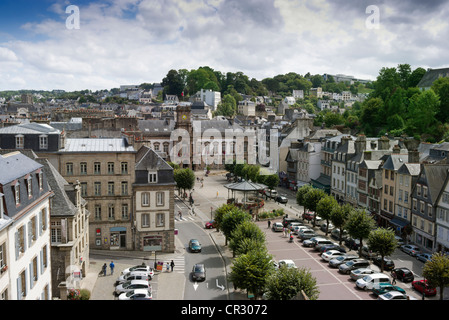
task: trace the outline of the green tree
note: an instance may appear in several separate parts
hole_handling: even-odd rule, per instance
[[[338,202],[336,201],[334,197],[329,195],[326,195],[322,198],[321,198],[317,204],[316,209],[316,214],[326,221],[326,230],[325,234],[327,237],[328,233],[328,229],[329,223],[331,216],[331,214],[335,207],[339,206]]]
[[[222,205],[216,209],[214,219],[217,224],[217,231],[221,230],[220,229],[221,224],[223,220],[224,215],[228,212],[233,210],[236,209],[235,205],[231,204],[224,204]]]
[[[262,294],[263,290],[266,286],[267,280],[272,272],[274,272],[274,266],[271,261],[273,257],[267,252],[266,248],[259,248],[254,250],[250,250],[248,253],[237,256],[233,261],[232,270],[230,274],[230,280],[234,283],[234,287],[244,289],[254,294],[256,299]]]
[[[246,220],[241,223],[231,232],[231,236],[229,240],[229,246],[232,251],[233,249],[233,253],[234,257],[239,250],[242,243],[244,239],[251,239],[261,246],[265,246],[265,233],[261,231],[261,230],[256,224],[249,220]]]
[[[360,242],[359,255],[361,255],[361,251],[363,244],[363,239],[365,239],[369,236],[370,232],[374,229],[375,223],[374,219],[365,212],[367,211],[360,209],[355,209],[351,211],[346,224],[346,229],[351,237],[359,240]]]
[[[235,98],[231,95],[230,94],[226,94],[223,98],[220,104],[218,105],[217,110],[215,114],[218,115],[222,115],[228,117],[232,117],[236,114],[237,110],[236,102]]]
[[[341,246],[343,239],[343,233],[345,229],[345,226],[352,210],[354,210],[352,206],[349,204],[343,204],[345,205],[341,205],[333,207],[330,218],[331,222],[333,223],[335,227],[339,229],[340,233],[339,238],[339,243]]]
[[[424,264],[422,275],[428,281],[430,286],[440,289],[440,300],[443,300],[444,294],[444,288],[449,286],[449,256],[445,254],[439,253],[434,253],[431,258],[432,259]]]
[[[180,74],[176,70],[172,69],[167,73],[166,77],[163,78],[162,83],[161,83],[164,88],[163,93],[164,91],[164,94],[172,95],[176,95],[180,98],[184,89],[184,85],[183,80]]]
[[[298,189],[296,193],[296,201],[299,206],[303,206],[304,208],[304,213],[305,213],[307,208],[306,205],[305,197],[306,193],[310,191],[313,187],[311,185],[307,184],[308,185],[304,185],[299,188]]]
[[[433,82],[431,88],[437,95],[440,101],[440,103],[437,114],[437,118],[441,120],[440,121],[444,123],[449,121],[449,78],[445,77],[441,77]]]
[[[410,135],[426,133],[430,133],[430,128],[433,128],[436,124],[437,120],[436,117],[439,107],[439,98],[431,88],[419,94],[416,94],[412,96],[409,102],[409,109],[407,125],[407,131]]]
[[[190,190],[194,188],[195,182],[195,176],[194,172],[190,169],[188,168],[184,168],[186,169],[178,169],[174,170],[174,179],[177,185],[178,189],[182,189],[185,194],[186,190]]]
[[[307,192],[304,197],[305,202],[305,206],[311,211],[316,213],[317,208],[317,205],[320,200],[326,196],[326,193],[321,189],[313,188]],[[316,224],[316,214],[314,216],[313,222],[313,226],[317,225]]]
[[[384,257],[391,255],[397,247],[397,241],[395,238],[395,234],[393,230],[389,228],[390,229],[382,228],[378,228],[370,232],[367,243],[369,247],[373,252],[377,252],[381,257],[381,272],[385,271],[384,270]]]
[[[245,221],[251,221],[251,215],[245,211],[235,207],[228,211],[222,216],[220,224],[220,228],[225,236],[225,245],[227,245],[229,240],[232,235],[232,233],[237,227],[237,226]]]
[[[290,268],[283,266],[276,272],[272,273],[267,282],[266,287],[266,296],[268,300],[290,300],[296,296],[302,290],[310,300],[314,300],[318,299],[319,291],[316,280],[309,271],[304,268]]]
[[[272,190],[276,187],[277,187],[280,181],[279,176],[276,174],[273,174],[266,176],[264,180],[264,184],[270,189],[268,190]]]

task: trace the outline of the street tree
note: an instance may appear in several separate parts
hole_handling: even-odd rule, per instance
[[[307,184],[308,185],[304,185],[299,188],[296,193],[296,201],[299,206],[303,206],[304,208],[304,212],[305,214],[306,210],[305,194],[313,188],[311,185]]]
[[[426,262],[424,265],[422,274],[424,278],[428,281],[430,286],[440,289],[440,300],[443,300],[444,294],[444,288],[449,286],[449,255],[437,252],[432,255],[431,260]]]
[[[216,229],[217,229],[218,232],[220,229],[221,224],[223,220],[223,216],[228,212],[237,208],[235,206],[234,204],[222,204],[221,206],[216,209],[214,219],[217,225]]]
[[[326,221],[326,230],[325,234],[327,237],[328,233],[328,228],[331,216],[331,214],[335,207],[339,206],[338,202],[335,199],[335,198],[329,195],[326,195],[322,198],[321,198],[317,204],[316,209],[316,214]]]
[[[314,227],[316,224],[316,213],[317,205],[320,200],[326,196],[326,193],[321,189],[313,188],[307,192],[304,197],[306,207],[311,211],[314,212],[313,225]]]
[[[231,237],[232,233],[237,227],[237,226],[245,221],[251,220],[251,215],[245,211],[239,208],[235,207],[230,210],[224,213],[220,224],[220,228],[225,236],[225,245],[227,245],[228,241]]]
[[[381,257],[381,272],[385,271],[384,270],[384,257],[391,255],[397,247],[398,244],[396,238],[395,240],[395,235],[394,231],[390,228],[386,229],[387,228],[378,228],[370,232],[367,243],[369,247],[373,252],[377,252]]]
[[[340,233],[339,238],[339,243],[341,246],[343,239],[343,234],[345,226],[349,217],[350,213],[353,209],[353,207],[349,204],[343,204],[345,205],[341,205],[333,207],[331,214],[330,219],[334,226],[339,229]]]
[[[265,287],[270,274],[274,272],[274,266],[271,261],[272,257],[268,252],[265,247],[261,247],[249,251],[248,253],[237,256],[233,261],[232,270],[230,274],[230,279],[233,283],[235,288],[239,288],[247,290],[249,292],[253,293],[256,299],[260,297]]]
[[[353,209],[350,214],[348,220],[346,224],[346,229],[348,233],[351,237],[360,241],[359,254],[361,256],[361,251],[363,244],[363,239],[365,239],[369,236],[370,232],[374,229],[375,223],[374,219],[366,213],[366,211],[362,209]]]
[[[188,168],[184,168],[186,169],[175,169],[174,172],[174,179],[176,183],[179,190],[183,189],[183,194],[185,194],[186,190],[190,190],[194,188],[195,182],[195,176],[194,172],[190,169]]]
[[[266,176],[264,180],[264,184],[268,187],[270,191],[274,189],[279,184],[280,180],[278,175],[277,174],[274,174]]]
[[[296,296],[302,290],[309,300],[314,300],[318,299],[319,291],[316,280],[309,271],[304,268],[290,268],[283,266],[276,272],[272,273],[267,282],[266,289],[266,296],[268,300],[290,300]]]
[[[229,246],[232,251],[233,249],[233,256],[235,256],[237,252],[240,248],[240,246],[246,239],[250,239],[254,241],[260,246],[265,246],[265,235],[257,225],[253,222],[249,220],[245,220],[236,227],[231,233],[229,241]]]

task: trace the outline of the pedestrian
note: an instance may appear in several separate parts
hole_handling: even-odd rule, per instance
[[[270,228],[271,222],[272,221],[268,220],[268,228]]]
[[[286,230],[284,226],[283,228],[283,237],[287,236],[286,235]]]
[[[105,262],[104,265],[102,267],[102,271],[104,276],[106,276],[107,268],[107,266]]]
[[[173,260],[172,259],[170,264],[171,270],[172,273],[175,265]]]
[[[167,262],[166,265],[166,271],[169,272],[170,266],[169,262]]]
[[[109,264],[111,271],[111,275],[113,275],[114,268],[115,266],[113,262],[114,261],[111,261],[110,266]]]

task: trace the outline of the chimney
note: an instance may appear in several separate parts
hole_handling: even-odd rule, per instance
[[[378,150],[389,150],[390,148],[390,140],[385,136],[381,136],[379,140]]]
[[[394,145],[392,153],[395,154],[399,154],[401,149],[400,149],[399,145],[395,144],[397,145]]]
[[[419,151],[415,149],[408,151],[408,163],[419,163],[419,157],[420,159]]]
[[[365,151],[366,149],[366,136],[364,135],[359,135],[356,140],[355,143],[355,152],[357,153],[361,153]]]

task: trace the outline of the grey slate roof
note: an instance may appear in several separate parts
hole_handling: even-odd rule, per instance
[[[146,146],[142,146],[138,151],[136,155],[136,161],[135,170],[173,170],[173,168],[165,161],[153,150]]]
[[[0,155],[0,184],[5,185],[34,171],[42,167],[42,165],[31,159],[19,152],[14,152],[8,155]]]
[[[399,169],[403,164],[408,162],[408,154],[391,154],[384,163],[383,168],[387,170],[391,170],[395,171]]]
[[[439,69],[428,69],[420,81],[417,86],[421,88],[431,87],[434,81],[441,77],[449,77],[449,68],[443,68]]]
[[[78,139],[67,139],[65,143],[65,148],[61,149],[60,152],[70,153],[71,152],[93,152],[97,153],[106,152],[135,152],[134,147],[128,144],[127,140],[124,138],[116,138],[106,139],[94,138]]]
[[[0,134],[59,134],[62,132],[61,131],[50,126],[51,125],[36,123],[22,123],[24,124],[20,124],[3,128],[0,129]]]

